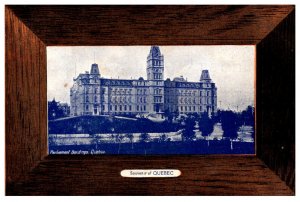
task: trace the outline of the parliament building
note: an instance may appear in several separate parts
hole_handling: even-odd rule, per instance
[[[210,116],[216,113],[217,109],[217,89],[210,77],[208,70],[202,70],[199,82],[188,82],[182,77],[177,77],[172,80],[168,79],[164,80],[164,56],[162,55],[158,46],[151,46],[150,52],[147,58],[147,81],[141,77],[137,80],[121,79],[109,79],[102,77],[97,64],[92,64],[90,72],[81,73],[74,79],[74,83],[70,90],[70,102],[71,106],[70,111],[70,116],[95,115],[142,115],[167,112],[172,113],[186,114],[193,113],[202,113],[207,112]]]

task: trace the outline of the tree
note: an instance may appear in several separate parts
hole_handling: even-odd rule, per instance
[[[118,155],[120,152],[120,147],[122,142],[124,138],[124,136],[119,134],[118,133],[117,139],[116,139],[119,144],[118,151]]]
[[[129,138],[132,145],[131,146],[133,150],[133,141],[134,137],[132,133],[128,133],[127,136]]]
[[[254,124],[254,107],[250,106],[248,106],[243,112],[242,110],[241,117],[243,121],[243,124],[252,126],[253,128]]]
[[[208,113],[203,113],[200,119],[199,120],[199,129],[202,133],[202,136],[207,136],[213,132],[214,128],[214,122],[210,117],[209,119]]]
[[[48,120],[51,120],[59,118],[64,117],[64,113],[62,108],[59,106],[59,102],[56,102],[54,98],[53,100],[48,102]]]
[[[237,121],[238,121],[237,118],[238,115],[232,111],[224,111],[220,112],[220,117],[222,125],[222,128],[224,132],[223,136],[226,137],[230,138],[231,140],[237,137],[237,131],[239,127]]]
[[[165,142],[167,138],[166,135],[167,134],[162,134],[159,139],[159,142]]]
[[[140,136],[140,140],[144,145],[144,152],[146,156],[146,144],[150,137],[148,133],[142,133]]]
[[[168,122],[172,122],[173,116],[169,109],[165,109],[167,110],[164,110],[164,114]]]
[[[195,123],[195,119],[190,117],[187,117],[185,121],[185,126],[183,131],[182,132],[182,136],[183,136],[182,140],[185,141],[192,141],[195,137],[194,127]]]
[[[93,135],[91,142],[92,145],[94,145],[96,150],[98,149],[98,141],[96,137],[94,136]]]

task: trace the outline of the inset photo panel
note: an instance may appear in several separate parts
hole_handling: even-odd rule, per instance
[[[154,46],[53,46],[47,47],[47,88],[48,110],[48,148],[49,154],[72,154],[95,155],[115,154],[140,155],[203,154],[255,154],[255,46],[229,45],[194,46]]]

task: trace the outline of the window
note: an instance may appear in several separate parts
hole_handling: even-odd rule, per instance
[[[193,111],[195,111],[195,106],[193,106]]]
[[[200,106],[200,111],[202,111],[202,106]]]
[[[110,109],[111,112],[112,110],[112,106],[111,104],[109,109]]]
[[[105,105],[102,105],[102,111],[105,111]]]
[[[208,92],[207,90],[207,96],[211,95],[210,94],[209,90]]]
[[[94,93],[97,93],[97,88],[95,88],[94,91]]]
[[[200,91],[200,96],[202,96],[202,91]]]
[[[137,107],[137,111],[139,111],[139,105],[137,105],[136,109]]]
[[[86,96],[86,102],[89,102],[89,98],[90,97]]]
[[[119,108],[120,111],[122,111],[122,105],[120,105]]]
[[[117,111],[117,105],[115,105],[115,111]]]
[[[185,106],[185,111],[187,111],[187,106]]]
[[[94,97],[94,101],[96,104],[97,100],[97,96]]]
[[[183,106],[181,106],[181,111],[183,111]]]
[[[130,104],[129,106],[129,111],[133,110],[132,109],[132,106]]]
[[[191,106],[189,106],[189,111],[191,111]]]
[[[146,103],[146,97],[144,97],[144,103]]]
[[[124,106],[124,111],[127,111],[127,105]]]
[[[89,105],[86,105],[86,111],[90,110],[89,109]]]

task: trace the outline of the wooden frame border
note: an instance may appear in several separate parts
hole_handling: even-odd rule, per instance
[[[294,195],[295,188],[295,6],[285,5],[279,6],[5,6],[5,53],[6,99],[5,103],[6,115],[5,123],[6,131],[6,195],[13,195]],[[257,49],[256,115],[257,145],[257,156],[210,155],[206,156],[197,155],[193,156],[119,156],[47,156],[46,46],[57,45],[151,45],[149,44],[170,45],[205,45],[210,44],[229,45],[256,45]],[[168,179],[139,179],[121,178],[119,172],[125,168],[179,168],[183,173],[180,178]]]

